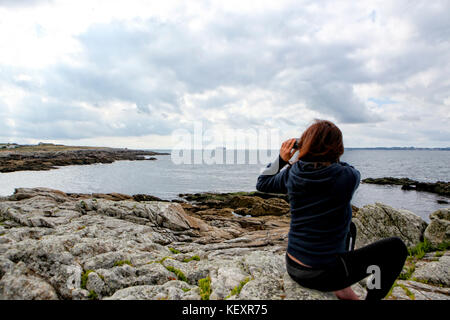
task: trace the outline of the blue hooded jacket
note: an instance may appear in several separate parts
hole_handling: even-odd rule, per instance
[[[299,160],[292,165],[286,166],[286,162],[279,157],[275,161],[267,166],[258,178],[256,189],[263,192],[288,194],[291,212],[291,219],[287,252],[302,262],[314,268],[321,268],[334,261],[337,253],[346,252],[345,244],[347,235],[349,231],[352,216],[351,199],[360,182],[360,172],[345,162],[337,162],[325,167],[314,169],[313,164]]]

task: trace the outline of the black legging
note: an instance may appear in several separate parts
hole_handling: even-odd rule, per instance
[[[408,254],[407,248],[401,239],[397,237],[387,238],[353,251],[356,233],[356,227],[352,224],[350,232],[352,236],[347,238],[347,244],[352,241],[349,251],[336,255],[336,260],[325,268],[318,269],[301,266],[286,255],[286,265],[288,274],[299,284],[304,287],[326,292],[335,291],[346,288],[370,275],[367,270],[369,266],[378,266],[380,271],[380,284],[379,288],[368,288],[366,300],[379,300],[384,298],[391,288],[394,282],[402,270]]]

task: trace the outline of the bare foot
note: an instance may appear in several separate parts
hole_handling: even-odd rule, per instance
[[[353,291],[351,287],[347,287],[347,288],[339,290],[334,292],[337,298],[341,300],[359,300],[359,296]]]

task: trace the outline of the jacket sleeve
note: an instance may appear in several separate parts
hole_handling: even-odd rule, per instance
[[[353,197],[353,196],[360,184],[361,177],[360,172],[356,169],[352,167],[353,172],[355,181],[354,187],[351,194],[351,197]]]
[[[346,191],[346,196],[345,198],[351,199],[359,186],[361,177],[360,172],[352,166],[347,163],[341,161],[341,165],[345,167],[347,171],[347,177],[345,181],[345,187],[341,187],[343,188],[341,189]]]
[[[288,163],[279,156],[276,160],[269,164],[262,170],[260,175],[257,180],[256,189],[261,192],[272,193],[281,193],[286,194],[287,190],[286,186],[287,180],[289,174],[290,166],[285,167]]]

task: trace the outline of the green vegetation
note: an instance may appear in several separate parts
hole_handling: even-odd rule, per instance
[[[180,251],[174,248],[169,247],[168,249],[174,254],[179,254],[180,252]]]
[[[129,261],[131,260],[121,260],[116,262],[115,261],[114,266],[123,266],[125,264],[132,266],[133,266],[131,262]]]
[[[166,256],[159,260],[153,261],[148,262],[147,264],[159,263],[161,264],[167,259],[173,259],[172,257]]]
[[[429,252],[433,251],[433,248],[428,240],[424,239],[424,241],[419,243],[415,246],[412,248],[408,249],[410,256],[412,256],[418,259],[422,259],[427,252]]]
[[[410,279],[415,270],[415,263],[424,257],[426,253],[437,251],[434,255],[433,261],[437,261],[439,257],[443,255],[445,250],[450,246],[448,242],[443,243],[436,247],[431,244],[428,240],[424,239],[424,241],[419,243],[413,247],[408,249],[409,255],[406,262],[407,266],[406,268],[406,272],[402,272],[397,279],[402,280],[412,280],[424,283],[426,283],[425,281],[417,280],[416,278]]]
[[[407,287],[402,284],[396,284],[404,290],[406,294],[411,300],[415,300],[415,296]]]
[[[194,260],[196,261],[200,261],[200,257],[197,255],[196,255],[192,256],[193,257],[183,259],[183,263],[184,262],[186,263]]]
[[[426,239],[424,239],[424,241],[419,243],[415,246],[413,248],[409,248],[408,250],[410,257],[411,258],[422,259],[426,253],[432,252],[435,251],[439,251],[434,256],[439,257],[443,255],[443,251],[447,250],[450,246],[450,242],[444,242],[438,245],[439,246],[434,246]]]
[[[182,288],[183,291],[186,292],[190,291],[192,289],[186,288]]]
[[[428,284],[428,280],[423,279],[419,279],[415,277],[413,277],[412,280],[418,282],[426,284]]]
[[[85,201],[81,200],[80,203],[81,208],[85,210],[87,209],[87,205]]]
[[[151,261],[146,264],[150,264],[157,263],[162,264],[168,271],[172,272],[176,275],[178,280],[184,281],[187,282],[187,278],[184,273],[180,270],[172,266],[164,266],[163,263],[166,259],[174,259],[171,257],[170,257],[167,256],[160,259],[161,260]]]
[[[225,299],[227,299],[234,295],[236,295],[240,293],[244,285],[250,281],[250,277],[249,279],[248,277],[244,279],[244,280],[239,283],[239,285],[232,289],[230,293]]]
[[[450,248],[450,242],[444,242],[440,244],[435,248],[440,251],[444,251]]]
[[[211,279],[208,275],[208,277],[201,279],[199,279],[198,284],[200,291],[200,295],[202,300],[209,300],[210,295],[212,291],[211,286]]]
[[[172,266],[165,266],[166,269],[171,272],[175,273],[175,276],[176,274],[178,280],[179,280],[187,282],[187,278],[186,277],[182,271]]]
[[[86,287],[88,279],[88,275],[92,272],[94,272],[94,270],[86,270],[85,272],[84,270],[81,276],[81,285],[80,285],[82,289],[86,289]]]
[[[98,296],[96,292],[94,290],[90,290],[89,293],[88,298],[92,300],[98,300]]]
[[[411,266],[410,266],[406,268],[406,272],[404,274],[403,272],[399,275],[398,279],[403,280],[408,280],[410,279],[412,274],[414,273],[415,269],[415,263],[412,263]]]

